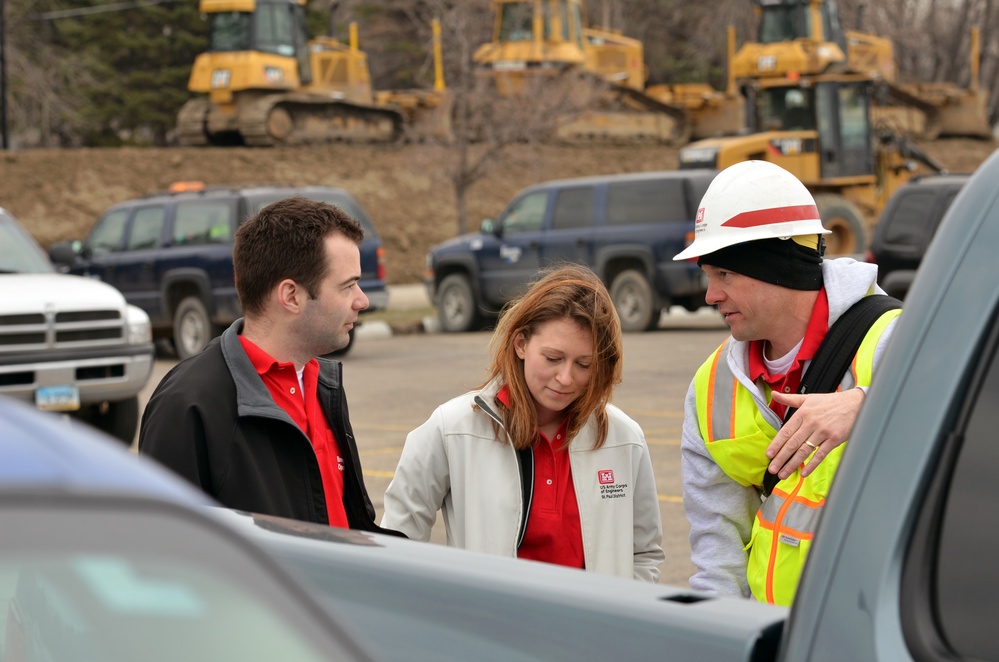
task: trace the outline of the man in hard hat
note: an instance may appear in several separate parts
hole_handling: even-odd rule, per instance
[[[796,395],[803,375],[833,322],[868,294],[884,294],[876,284],[877,266],[846,258],[822,260],[821,237],[825,233],[812,195],[792,174],[769,162],[752,161],[735,164],[719,173],[709,186],[698,209],[694,242],[674,259],[696,259],[708,278],[707,303],[718,307],[732,334],[699,368],[687,393],[681,449],[684,509],[691,527],[690,540],[695,573],[689,581],[693,589],[748,597],[785,606],[791,602],[828,489],[876,366],[893,330],[898,309],[881,315],[866,334],[837,392]],[[769,497],[765,488],[767,471],[780,478]],[[789,407],[794,414],[784,422]]]

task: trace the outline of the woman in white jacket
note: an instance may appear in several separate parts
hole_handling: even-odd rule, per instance
[[[621,326],[606,288],[595,274],[582,266],[566,266],[548,272],[503,313],[491,342],[492,360],[486,385],[439,406],[426,422],[408,435],[395,475],[385,494],[382,526],[400,531],[413,539],[428,541],[437,511],[442,509],[449,546],[552,563],[656,583],[664,557],[660,514],[651,460],[641,427],[608,401],[622,374]]]

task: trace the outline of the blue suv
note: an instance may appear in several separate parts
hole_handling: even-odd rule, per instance
[[[102,214],[85,240],[55,243],[50,249],[50,259],[70,273],[98,278],[121,290],[127,301],[145,310],[151,320],[154,338],[170,339],[180,359],[199,353],[212,339],[242,314],[234,283],[232,260],[232,240],[239,224],[270,203],[295,195],[339,206],[363,227],[365,238],[360,248],[362,273],[360,286],[370,300],[368,311],[386,308],[388,297],[385,281],[384,251],[380,237],[368,215],[345,189],[323,186],[206,186],[198,182],[177,182],[170,190],[117,204]]]
[[[495,317],[506,303],[523,292],[541,269],[566,261],[590,266],[606,283],[625,331],[643,331],[657,327],[662,312],[674,304],[693,311],[705,305],[706,282],[695,261],[672,261],[692,240],[697,206],[716,172],[712,170],[683,170],[610,175],[557,180],[534,185],[519,192],[497,219],[484,219],[479,232],[458,237],[433,247],[428,254],[426,286],[446,332],[468,331]]]

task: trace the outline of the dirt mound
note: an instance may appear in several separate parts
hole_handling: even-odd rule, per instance
[[[98,216],[112,204],[167,188],[173,181],[200,180],[210,184],[241,182],[340,186],[350,191],[370,213],[385,243],[388,282],[395,284],[419,282],[423,276],[427,248],[457,234],[457,214],[452,182],[454,153],[437,145],[376,146],[336,145],[327,147],[274,149],[234,148],[206,148],[35,150],[0,154],[0,204],[17,217],[44,246],[61,239],[82,239]],[[469,228],[476,229],[483,217],[497,215],[512,195],[525,186],[553,178],[677,168],[677,151],[660,147],[571,147],[513,146],[468,193]],[[920,144],[921,148],[951,171],[968,173],[976,168],[999,144],[972,140],[946,140]]]

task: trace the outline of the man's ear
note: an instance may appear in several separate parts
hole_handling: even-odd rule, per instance
[[[300,312],[303,304],[303,300],[307,294],[301,286],[291,279],[283,279],[275,288],[275,294],[281,307],[289,312],[296,313]]]

